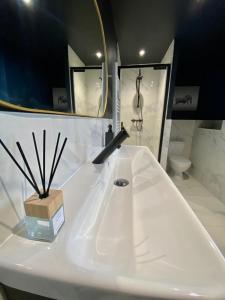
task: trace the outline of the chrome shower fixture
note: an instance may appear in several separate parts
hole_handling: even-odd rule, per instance
[[[132,122],[135,126],[137,131],[142,131],[143,127],[143,104],[141,100],[141,82],[143,78],[143,76],[141,72],[141,69],[139,69],[139,72],[137,77],[136,78],[136,85],[137,103],[136,107],[138,110],[138,117],[136,120],[135,118],[131,120]]]
[[[137,108],[141,107],[140,106],[140,88],[141,82],[143,78],[142,74],[141,73],[141,69],[139,69],[139,73],[136,79],[136,90],[138,98],[137,104]]]

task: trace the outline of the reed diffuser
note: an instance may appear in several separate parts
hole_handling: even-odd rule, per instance
[[[26,212],[25,221],[27,230],[28,238],[38,240],[53,241],[65,221],[63,202],[63,192],[60,190],[56,190],[50,189],[57,169],[68,138],[65,138],[58,155],[59,142],[61,133],[58,134],[54,152],[48,184],[46,181],[46,130],[43,130],[42,165],[34,132],[32,134],[35,151],[42,185],[41,189],[39,188],[35,179],[33,173],[22,148],[19,142],[16,142],[19,151],[21,155],[29,175],[26,173],[3,142],[1,139],[0,143],[35,191],[35,193],[24,202],[25,214]]]

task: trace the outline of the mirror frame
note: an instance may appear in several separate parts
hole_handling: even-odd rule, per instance
[[[104,105],[104,109],[101,115],[97,116],[92,116],[84,114],[78,114],[70,112],[64,112],[49,110],[40,109],[28,108],[26,107],[13,104],[1,99],[0,100],[0,108],[4,108],[10,111],[17,112],[37,113],[44,114],[58,115],[71,116],[85,117],[94,118],[103,118],[106,112],[108,99],[108,89],[109,85],[108,80],[108,57],[106,44],[105,33],[102,19],[99,7],[97,1],[98,0],[92,0],[96,11],[100,27],[101,35],[102,36],[103,48],[105,60],[104,65],[105,63],[105,69],[104,67],[106,81],[105,86]]]

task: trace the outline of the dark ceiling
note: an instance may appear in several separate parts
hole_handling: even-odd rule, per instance
[[[180,59],[186,62],[193,61],[213,60],[222,59],[225,41],[225,0],[110,0],[115,28],[119,46],[122,64],[151,63],[160,62],[172,40],[176,37],[180,50]],[[22,41],[37,51],[38,55],[43,51],[53,52],[63,40],[69,43],[86,65],[100,64],[95,55],[97,50],[103,51],[102,41],[99,24],[92,0],[33,0],[33,4],[30,8],[24,4],[22,0],[0,0],[0,23],[1,27],[0,38],[7,38],[13,46]],[[146,55],[142,58],[137,54],[140,48],[146,48]],[[26,48],[23,43],[21,49]],[[103,2],[108,0],[100,0]]]
[[[225,38],[225,1],[219,0],[111,0],[111,4],[114,17],[114,22],[119,44],[122,63],[125,64],[160,62],[172,39],[176,37],[181,50],[180,54],[184,57],[188,58],[192,57],[208,57],[210,53],[214,54],[213,59],[216,59],[215,52],[222,52],[221,48]],[[140,58],[137,51],[141,48],[146,48],[146,53],[145,57]]]
[[[205,79],[206,74],[214,73],[219,69],[224,68],[225,62],[224,56],[225,46],[225,1],[217,0],[197,0],[191,2],[185,21],[176,33],[178,50],[178,62],[177,69],[176,84],[181,85],[185,84],[194,85],[200,85]]]
[[[126,64],[160,62],[166,50],[174,37],[176,28],[180,22],[184,17],[188,1],[186,0],[121,0],[111,0],[111,4],[113,12],[115,27],[118,39],[122,64]],[[146,53],[145,57],[139,58],[138,51],[142,48],[146,49]]]
[[[184,49],[188,49],[189,55],[193,53],[197,56],[201,56],[202,59],[209,56],[213,53],[219,53],[223,49],[225,40],[225,1],[217,0],[194,0],[190,2],[186,16],[180,27],[176,28],[176,36],[180,42],[180,50],[185,53],[188,54]]]

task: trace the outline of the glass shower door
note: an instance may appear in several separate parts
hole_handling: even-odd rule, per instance
[[[165,67],[144,66],[136,67],[122,67],[120,70],[120,101],[121,105],[120,112],[121,121],[123,121],[125,127],[128,131],[130,135],[130,138],[126,140],[126,144],[145,146],[149,148],[158,160],[159,155],[161,138],[164,105],[165,107],[167,77],[168,69]]]

